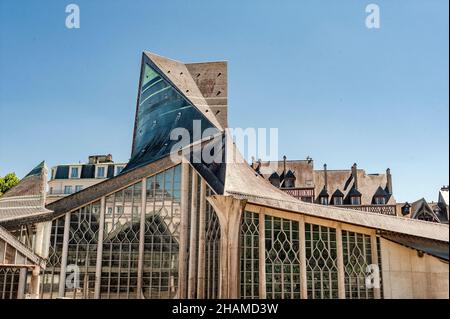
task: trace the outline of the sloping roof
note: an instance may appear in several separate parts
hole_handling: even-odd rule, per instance
[[[319,194],[318,197],[328,197],[329,195],[327,189],[326,190],[325,186]]]
[[[251,166],[247,164],[231,139],[227,137],[227,169],[225,183],[225,195],[231,195],[238,198],[247,199],[248,202],[261,205],[323,218],[371,228],[402,233],[410,235],[448,242],[449,240],[449,229],[448,225],[427,222],[405,218],[342,208],[308,203],[300,201],[280,190],[272,185],[264,178],[255,173]]]
[[[215,116],[202,93],[196,83],[187,67],[184,63],[164,57],[158,55],[144,50],[144,53],[164,74],[180,91],[192,104],[196,106],[211,123],[220,130],[223,130],[224,128]],[[194,67],[190,67],[192,71]]]
[[[424,252],[428,254],[449,261],[449,247],[448,243],[440,241],[431,240],[426,238],[419,238],[415,236],[406,235],[398,233],[388,232],[384,231],[380,233],[381,237],[405,246]]]
[[[30,261],[36,265],[38,265],[42,268],[45,269],[45,264],[46,266],[44,259],[37,255],[29,248],[23,244],[12,235],[4,228],[0,226],[0,240],[4,241],[9,245],[11,246],[24,256]]]
[[[0,199],[0,224],[4,224],[9,222],[12,220],[39,216],[51,212],[45,208],[46,185],[47,181],[47,168],[45,162],[41,162],[26,175],[19,183],[4,194]]]
[[[332,195],[332,197],[344,197],[344,195],[340,189],[338,189],[340,188],[336,189]]]
[[[361,194],[361,205],[368,205],[372,204],[373,196],[379,187],[384,188],[387,184],[387,176],[385,173],[375,174],[369,174],[363,169],[357,169],[358,189]],[[351,169],[337,170],[327,169],[327,187],[330,193],[333,193],[337,188],[344,193],[344,197],[346,197],[353,187],[354,181]],[[314,179],[315,193],[318,194],[325,184],[325,170],[314,170]],[[388,196],[387,200],[387,204],[394,204],[395,200],[394,196]]]
[[[374,197],[387,197],[388,195],[388,193],[380,186],[379,186],[376,191],[374,195]]]
[[[347,197],[360,196],[362,195],[361,192],[360,192],[354,187],[353,186],[349,192],[348,191]]]

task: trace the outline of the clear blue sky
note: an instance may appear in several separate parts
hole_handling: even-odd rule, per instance
[[[229,61],[229,122],[232,127],[279,127],[279,152],[291,159],[303,159],[308,155],[314,158],[316,169],[326,162],[330,169],[348,168],[355,162],[369,173],[383,172],[388,167],[392,169],[395,195],[398,201],[413,200],[423,197],[436,201],[439,188],[448,182],[449,171],[448,4],[448,0],[360,1],[216,1],[212,0],[146,1],[102,0],[40,1],[0,0],[0,176],[13,170],[21,177],[44,158],[49,166],[71,162],[86,161],[89,154],[112,153],[116,161],[127,161],[130,154],[141,52],[145,49],[186,62],[225,60]],[[81,12],[81,29],[71,31],[65,27],[65,6],[71,2],[79,4]],[[373,1],[381,8],[381,29],[370,30],[365,27],[365,6]]]

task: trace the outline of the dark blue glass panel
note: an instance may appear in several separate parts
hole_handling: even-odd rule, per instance
[[[141,81],[141,85],[139,97],[136,123],[132,154],[130,161],[122,173],[143,165],[147,164],[166,156],[171,152],[172,148],[178,141],[170,139],[170,134],[173,129],[181,127],[186,129],[189,133],[191,137],[191,143],[197,140],[193,135],[194,120],[199,120],[201,124],[201,133],[207,128],[215,127],[206,119],[199,110],[194,107],[160,72],[156,66],[148,59],[144,56],[144,64],[142,70]]]

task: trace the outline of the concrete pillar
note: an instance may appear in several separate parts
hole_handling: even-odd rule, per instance
[[[71,213],[69,212],[65,214],[64,234],[63,237],[63,245],[61,263],[60,277],[59,288],[58,296],[61,298],[64,297],[65,289],[66,270],[67,266],[68,245],[69,237],[70,223]]]
[[[101,199],[100,205],[99,228],[98,240],[96,260],[95,286],[94,293],[94,298],[99,300],[100,296],[101,277],[102,263],[103,242],[104,234],[104,223],[106,206],[105,203],[105,198],[104,195]]]
[[[187,297],[194,300],[196,291],[197,263],[197,246],[198,242],[197,237],[198,234],[197,229],[197,203],[198,175],[194,170],[192,174],[191,195],[190,225],[189,253],[188,284],[188,292]]]
[[[141,200],[141,211],[140,220],[139,243],[138,263],[137,294],[136,298],[140,299],[144,298],[142,288],[143,269],[143,265],[145,241],[145,225],[146,203],[146,188],[147,180],[145,177],[142,181]]]
[[[40,275],[40,267],[38,266],[34,266],[32,270],[31,278],[30,283],[30,298],[33,299],[39,299]]]
[[[187,281],[188,277],[187,268],[189,248],[188,244],[189,242],[189,235],[188,231],[189,227],[189,213],[190,209],[189,204],[189,174],[190,168],[189,163],[183,162],[181,165],[181,210],[180,233],[179,270],[178,293],[178,298],[185,299],[187,294]]]
[[[17,299],[24,299],[25,297],[26,282],[27,274],[27,268],[21,268],[20,270],[19,277],[18,288]]]
[[[239,244],[241,217],[246,204],[246,200],[237,199],[232,196],[214,195],[207,198],[217,214],[221,229],[220,248],[220,255],[219,288],[219,298],[232,299],[239,298],[240,292]]]
[[[378,251],[376,235],[372,233],[371,238],[371,252],[372,258],[371,263],[377,265],[378,265],[380,271],[379,276],[380,280],[381,278],[381,265],[378,264]],[[381,297],[381,283],[380,281],[380,286],[377,288],[373,288],[374,290],[374,298],[376,299],[380,299]]]
[[[198,243],[199,247],[198,252],[198,264],[197,287],[197,298],[201,299],[205,298],[205,262],[206,240],[206,182],[201,178],[200,191],[200,196],[199,219],[199,229],[198,233],[199,238]]]
[[[341,225],[339,224],[336,229],[336,241],[337,259],[338,281],[338,295],[339,299],[344,299],[346,298],[345,293],[345,272],[343,258],[343,253],[342,232]]]
[[[265,250],[266,252],[265,245],[265,216],[262,212],[259,215],[259,257],[258,255],[259,261],[259,298],[261,299],[265,299],[266,297],[266,282],[265,259]]]
[[[306,247],[305,230],[305,226],[304,217],[300,215],[299,222],[299,246],[300,252],[299,250],[300,270],[300,295],[301,299],[306,299],[308,298],[307,291],[307,270],[306,263],[307,265],[306,255]]]

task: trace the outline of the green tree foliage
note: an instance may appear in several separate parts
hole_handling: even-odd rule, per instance
[[[18,184],[20,180],[19,179],[16,175],[15,173],[9,173],[2,177],[0,175],[0,196],[1,196],[7,191],[11,188]]]

